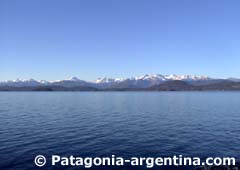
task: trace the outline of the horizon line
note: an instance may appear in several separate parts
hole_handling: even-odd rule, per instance
[[[203,77],[213,79],[240,79],[240,78],[232,76],[228,77],[214,77],[205,75],[195,74],[161,74],[158,73],[154,74],[146,74],[134,76],[113,77],[105,76],[96,78],[96,79],[91,80],[87,80],[79,78],[79,76],[67,76],[66,78],[60,79],[51,80],[47,79],[43,79],[27,78],[20,78],[0,80],[0,82],[15,81],[28,81],[28,80],[43,81],[54,82],[66,80],[71,80],[76,79],[81,80],[87,82],[95,82],[97,80],[106,78],[109,79],[129,79],[138,77],[159,75],[162,76],[190,76]]]

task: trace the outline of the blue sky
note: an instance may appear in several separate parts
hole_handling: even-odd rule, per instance
[[[65,78],[71,76],[76,76],[82,79],[91,80],[101,77],[124,77],[155,73],[166,74],[188,74],[207,75],[215,77],[240,77],[240,0],[234,0],[111,0],[20,0],[0,0],[0,80],[23,78],[30,78],[52,80]]]

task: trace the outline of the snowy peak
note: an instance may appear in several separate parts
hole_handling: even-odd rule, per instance
[[[30,79],[21,79],[11,80],[0,82],[0,91],[15,91],[13,90],[21,91],[28,90],[33,91],[37,90],[61,91],[65,91],[101,90],[156,90],[211,90],[240,90],[240,79],[235,78],[221,79],[211,78],[206,76],[190,75],[177,75],[145,74],[145,75],[127,78],[107,78],[109,77],[99,78],[93,82],[88,82],[80,79],[76,77],[71,77],[66,79],[60,80],[51,81]]]
[[[162,75],[158,74],[150,74],[152,75],[147,74],[142,76],[138,76],[132,79],[137,80],[160,80],[164,81],[165,79],[166,78]]]
[[[168,80],[186,80],[190,81],[193,80],[191,81],[198,80],[208,80],[212,79],[206,76],[189,75],[167,75],[164,77]]]
[[[73,81],[81,81],[79,78],[75,77],[71,77],[68,79],[66,80]]]
[[[1,82],[0,81],[0,85],[11,86],[36,86],[41,84],[40,82],[34,79],[18,79],[14,80],[9,80]]]
[[[71,77],[66,79],[60,80],[51,81],[41,80],[40,81],[33,79],[21,79],[11,80],[0,82],[0,86],[26,87],[41,86],[51,86],[72,87],[80,87],[85,86],[97,88],[123,87],[126,88],[130,87],[143,88],[151,87],[151,86],[160,84],[167,81],[175,80],[179,80],[187,82],[198,83],[205,83],[212,82],[216,80],[225,80],[223,79],[214,79],[206,76],[190,75],[179,75],[171,74],[173,75],[151,74],[145,74],[145,75],[127,78],[107,78],[109,77],[99,78],[93,82],[88,82],[80,79],[76,77]],[[240,79],[230,78],[228,79],[224,79],[226,80],[238,82],[240,81]]]
[[[127,79],[121,78],[109,78],[105,77],[103,78],[99,78],[94,82],[97,83],[109,83],[120,82],[125,80]]]
[[[111,78],[103,77],[105,78],[99,78],[94,82],[97,83],[106,83],[115,82],[115,79]]]
[[[43,80],[38,80],[40,81],[30,78],[32,79],[23,79],[9,80],[0,82],[0,86],[8,86],[21,87],[25,86],[27,87],[36,86],[53,85],[60,85],[65,86],[66,83],[69,86],[70,83],[73,83],[77,86],[79,84],[85,83],[85,81],[78,79],[80,78],[74,77],[70,77],[70,78],[62,80],[49,81]]]
[[[19,79],[19,78],[15,80],[8,80],[3,82],[7,82],[11,83],[12,82],[16,83],[29,82],[38,82],[34,79]]]
[[[127,80],[136,81],[159,81],[176,80],[192,81],[203,80],[208,80],[212,79],[206,76],[188,75],[170,75],[152,74],[145,74],[147,75],[140,76],[129,78],[123,79],[125,78],[106,78],[108,77],[103,78],[99,78],[94,82],[97,83],[109,83],[122,82]]]

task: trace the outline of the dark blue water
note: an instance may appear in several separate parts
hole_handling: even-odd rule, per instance
[[[39,154],[45,155],[47,158],[53,154],[58,154],[62,156],[108,156],[115,155],[128,158],[134,156],[145,156],[149,157],[181,155],[198,156],[202,158],[209,156],[231,156],[240,157],[240,92],[1,92],[0,98],[0,169],[18,170],[31,169],[55,169],[47,164],[44,168],[37,168],[33,162],[34,157]]]

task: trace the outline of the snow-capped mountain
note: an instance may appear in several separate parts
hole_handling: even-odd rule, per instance
[[[171,75],[151,74],[145,74],[147,75],[133,77],[129,78],[108,78],[106,77],[102,78],[98,78],[96,81],[92,82],[85,81],[80,79],[76,77],[72,77],[67,79],[61,80],[52,81],[40,80],[40,81],[33,79],[24,80],[20,79],[15,80],[11,80],[0,82],[0,86],[24,87],[46,86],[70,87],[83,87],[106,88],[145,88],[160,84],[164,82],[174,80],[178,80],[193,83],[193,84],[202,83],[214,82],[224,80],[235,81],[239,81],[239,79],[214,79],[206,76],[186,75]]]
[[[111,83],[124,81],[126,79],[120,78],[109,78],[105,77],[103,78],[99,78],[94,82],[97,83]]]
[[[17,79],[15,80],[11,80],[0,82],[0,86],[12,86],[16,87],[27,86],[38,86],[42,84],[42,82],[32,79],[25,80],[23,79]]]
[[[95,81],[95,83],[107,83],[122,82],[127,80],[138,81],[145,81],[143,80],[152,81],[156,81],[158,82],[170,80],[179,80],[188,81],[205,80],[209,80],[212,78],[205,76],[187,75],[168,75],[154,74],[148,75],[150,74],[146,74],[146,75],[134,77],[128,78],[110,78],[104,77],[106,78],[100,78]]]
[[[213,79],[211,78],[206,76],[186,75],[170,75],[152,74],[146,74],[146,75],[128,78],[100,78],[95,81],[97,87],[101,87],[106,88],[110,87],[111,89],[112,87],[116,88],[120,87],[121,88],[126,88],[130,87],[137,88],[145,88],[162,83],[162,82],[174,80],[179,80],[191,82],[198,81],[209,81]]]
[[[91,86],[90,83],[87,82],[83,80],[78,79],[80,78],[74,77],[70,77],[69,79],[59,80],[50,82],[50,85],[59,86],[66,87],[70,87],[85,86]]]
[[[212,78],[205,76],[190,75],[179,75],[181,76],[175,75],[168,75],[164,77],[168,80],[177,80],[192,81],[204,80],[208,80],[212,79]]]
[[[20,79],[4,81],[0,82],[0,86],[5,86],[22,87],[26,87],[43,86],[51,85],[58,86],[70,87],[73,86],[85,85],[88,83],[84,81],[79,79],[76,77],[70,77],[72,78],[61,80],[52,81],[40,80],[30,79],[24,80],[26,79]]]

